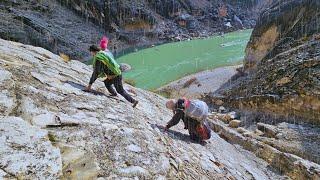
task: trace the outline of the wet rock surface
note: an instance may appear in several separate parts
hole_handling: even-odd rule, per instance
[[[107,34],[112,39],[109,47],[116,55],[126,48],[130,52],[137,47],[144,46],[149,46],[159,43],[191,39],[194,37],[206,37],[217,32],[227,32],[239,29],[253,27],[258,14],[265,6],[266,2],[259,0],[252,2],[217,1],[197,0],[172,1],[166,0],[157,1],[137,0],[132,1],[124,0],[120,1],[116,0],[107,1],[97,0],[93,1],[57,0],[45,0],[41,1],[33,0],[26,1],[22,0],[5,0],[0,2],[0,13],[1,17],[0,24],[0,37],[5,39],[12,40],[45,48],[55,53],[63,53],[70,56],[75,59],[84,58],[88,57],[87,49],[90,44],[98,43],[103,34]]]
[[[0,176],[7,178],[34,179],[45,177],[49,179],[65,178],[72,179],[80,176],[86,179],[94,179],[98,177],[102,179],[136,178],[147,179],[174,179],[219,179],[223,178],[236,179],[281,179],[282,176],[268,168],[268,164],[242,148],[231,145],[214,133],[212,139],[204,146],[190,140],[182,124],[164,134],[162,127],[171,117],[171,112],[164,107],[166,99],[155,94],[125,85],[125,89],[137,92],[133,96],[139,100],[139,105],[134,109],[121,97],[109,97],[102,82],[97,81],[93,88],[101,93],[95,95],[90,93],[83,92],[80,88],[88,83],[91,73],[91,68],[77,61],[66,62],[58,56],[43,49],[4,40],[0,40],[0,50],[1,84],[1,92],[7,91],[3,102],[8,102],[12,99],[10,106],[1,106],[1,115],[7,116],[0,119],[0,140],[4,145],[0,146]]]

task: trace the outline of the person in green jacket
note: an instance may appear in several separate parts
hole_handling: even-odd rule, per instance
[[[86,87],[85,91],[90,91],[92,86],[92,85],[97,78],[105,78],[104,83],[106,87],[111,94],[113,96],[117,96],[117,92],[123,96],[126,100],[132,103],[135,108],[138,103],[138,101],[134,99],[124,90],[122,80],[122,72],[121,72],[119,64],[114,60],[113,56],[110,56],[102,51],[96,46],[92,44],[89,49],[90,52],[93,57],[93,68],[94,70],[90,79],[89,85]],[[117,91],[115,91],[112,86],[113,84],[116,90]]]

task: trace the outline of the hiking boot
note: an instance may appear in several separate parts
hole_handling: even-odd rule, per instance
[[[131,107],[135,108],[139,102],[139,101],[136,100],[133,104],[133,106]]]

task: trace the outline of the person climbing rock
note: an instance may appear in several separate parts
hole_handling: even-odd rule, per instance
[[[122,74],[119,66],[113,57],[114,56],[109,56],[101,50],[97,46],[93,45],[88,49],[93,57],[93,68],[94,70],[90,79],[89,85],[85,89],[86,91],[90,91],[93,83],[94,83],[97,78],[105,78],[104,83],[106,87],[111,94],[113,96],[117,96],[117,92],[123,96],[126,100],[132,103],[135,108],[138,103],[138,101],[134,99],[124,90],[122,80]],[[117,91],[115,91],[112,86],[113,84],[116,90]]]
[[[113,54],[112,53],[108,48],[109,40],[106,36],[103,36],[100,42],[100,47],[101,49],[105,54],[113,59],[115,59]],[[133,68],[128,64],[122,63],[118,64],[120,65],[120,70],[123,72],[127,72],[131,70]],[[117,48],[115,47],[114,47],[115,49],[114,50]]]
[[[171,100],[167,101],[166,106],[168,109],[173,110],[174,115],[170,121],[169,121],[165,127],[166,131],[180,122],[180,120],[183,120],[184,125],[184,129],[188,129],[189,133],[191,139],[200,143],[204,143],[204,140],[210,139],[211,135],[211,132],[206,123],[206,118],[208,114],[208,108],[205,102],[197,100],[190,100],[183,98],[185,99]]]

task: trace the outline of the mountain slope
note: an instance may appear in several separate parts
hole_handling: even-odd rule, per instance
[[[281,177],[267,168],[268,164],[241,148],[228,143],[215,134],[205,147],[189,141],[181,124],[168,133],[163,133],[159,125],[164,125],[170,118],[171,112],[164,107],[165,99],[155,94],[126,85],[126,89],[133,93],[140,102],[137,108],[133,109],[122,97],[114,98],[86,93],[78,89],[89,81],[91,69],[87,66],[77,61],[64,62],[59,56],[55,55],[44,49],[7,41],[0,39],[0,85],[1,89],[0,110],[0,142],[0,177],[30,179],[42,177],[48,179],[81,177],[85,179],[89,179],[98,177],[116,179],[122,177],[135,177],[161,179],[165,178],[196,179],[235,179],[277,179]],[[107,94],[102,82],[97,82],[93,88]]]
[[[190,39],[194,37],[205,37],[217,32],[226,32],[244,28],[253,28],[259,10],[264,8],[263,0],[236,2],[232,0],[183,0],[179,1],[165,0],[156,1],[142,0],[136,0],[132,1],[124,0],[112,0],[108,1],[98,0],[93,1],[73,0],[44,0],[40,1],[36,0],[4,0],[0,2],[0,14],[2,18],[0,20],[0,37],[4,39],[10,40],[42,47],[47,49],[55,53],[63,53],[77,59],[86,58],[90,54],[86,51],[90,44],[98,43],[103,34],[107,34],[112,40],[109,47],[115,54],[120,52],[125,49],[143,46],[148,46],[159,43],[175,41],[183,39]],[[224,9],[223,14],[219,13],[220,9]],[[225,24],[230,23],[231,27]]]

